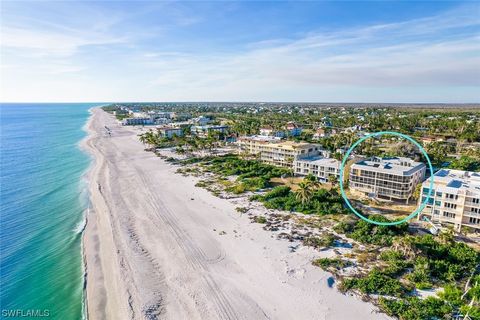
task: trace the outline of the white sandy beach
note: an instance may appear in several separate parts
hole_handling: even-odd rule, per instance
[[[343,295],[326,283],[331,275],[311,265],[311,261],[320,254],[312,249],[304,247],[295,252],[289,251],[289,242],[275,239],[270,232],[262,230],[261,225],[250,222],[246,215],[240,215],[230,201],[216,197],[205,190],[194,186],[195,178],[174,174],[176,168],[144,149],[133,129],[120,127],[112,116],[96,108],[88,124],[89,136],[85,145],[95,158],[95,163],[89,173],[91,200],[92,204],[84,236],[84,245],[87,280],[86,293],[89,320],[106,319],[325,319],[337,320],[390,319],[386,315],[377,313],[374,306],[349,295]],[[112,130],[112,137],[105,136],[105,124]]]

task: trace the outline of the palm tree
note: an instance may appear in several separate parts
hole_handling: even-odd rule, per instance
[[[332,188],[335,186],[338,181],[338,179],[336,175],[330,174],[332,175],[328,175],[328,182],[330,182],[332,186]]]
[[[139,136],[138,134],[140,142],[142,142],[142,144],[146,144],[147,139],[146,138],[145,134],[140,134]]]
[[[320,188],[321,186],[321,184],[315,176],[311,174],[308,174],[304,179],[304,181],[308,183],[311,188],[311,189],[316,190]]]
[[[302,202],[302,204],[304,204],[310,200],[313,195],[313,191],[309,183],[305,181],[301,181],[298,185],[298,188],[296,192],[296,199]]]
[[[152,147],[156,145],[157,137],[159,137],[155,134],[150,130],[146,132],[140,135],[139,134],[139,138],[142,143],[150,146],[150,150]]]

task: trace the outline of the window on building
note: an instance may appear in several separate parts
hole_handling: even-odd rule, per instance
[[[444,206],[447,208],[449,208],[456,209],[457,205],[455,204],[450,203],[446,202],[445,202]]]
[[[474,224],[478,224],[480,223],[480,219],[471,217],[469,219],[469,223]]]
[[[450,212],[444,211],[443,214],[444,217],[451,218],[455,218],[455,214]]]
[[[446,194],[446,196],[448,199],[452,199],[456,200],[458,199],[458,195],[450,194]]]

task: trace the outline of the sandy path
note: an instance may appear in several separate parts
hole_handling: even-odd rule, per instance
[[[119,127],[113,117],[96,108],[88,124],[89,134],[85,147],[95,156],[95,163],[89,174],[92,205],[84,237],[87,272],[87,305],[90,319],[336,319],[389,319],[384,315],[375,313],[373,306],[352,297],[343,295],[326,285],[329,274],[310,265],[311,260],[319,254],[305,247],[292,253],[288,242],[273,239],[271,234],[235,211],[235,207],[227,200],[216,198],[205,190],[194,187],[195,182],[192,178],[174,174],[175,168],[148,152],[144,152],[134,130]],[[105,135],[105,125],[112,129],[112,138]]]

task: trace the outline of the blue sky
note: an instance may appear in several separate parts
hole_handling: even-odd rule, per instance
[[[330,102],[480,102],[480,2],[416,1],[311,1],[229,2],[107,1],[90,2],[60,1],[2,1],[0,26],[1,82],[0,101],[307,101]]]

